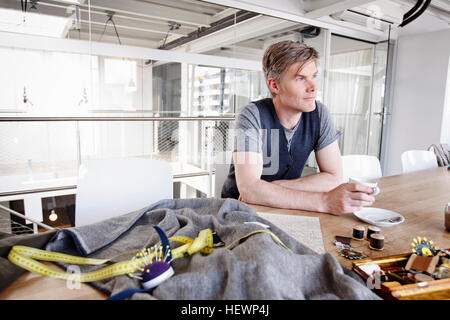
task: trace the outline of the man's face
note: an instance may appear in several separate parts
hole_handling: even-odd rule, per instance
[[[274,80],[275,90],[273,90],[276,94],[276,98],[282,107],[302,112],[309,112],[315,110],[315,101],[317,89],[317,69],[315,61],[308,61],[300,71],[301,62],[295,63],[289,67],[279,81]]]

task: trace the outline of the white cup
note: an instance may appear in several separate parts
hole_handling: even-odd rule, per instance
[[[370,195],[374,196],[378,195],[380,193],[380,189],[377,184],[376,182],[372,182],[362,179],[354,178],[350,178],[349,181],[349,183],[355,183],[364,185],[370,187],[374,189],[374,192]]]

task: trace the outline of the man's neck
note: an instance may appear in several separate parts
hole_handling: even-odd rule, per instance
[[[290,129],[294,129],[300,119],[302,112],[299,111],[282,104],[276,97],[272,98],[276,113],[281,124],[286,128]]]

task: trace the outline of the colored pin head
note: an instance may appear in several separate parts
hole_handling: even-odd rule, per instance
[[[175,273],[171,265],[172,259],[171,247],[167,236],[161,228],[157,226],[154,226],[161,239],[161,243],[155,245],[149,248],[144,249],[137,253],[135,257],[132,259],[136,265],[136,269],[140,271],[140,275],[130,274],[131,277],[140,279],[144,289],[149,290],[154,288],[161,284],[164,281],[170,278]]]

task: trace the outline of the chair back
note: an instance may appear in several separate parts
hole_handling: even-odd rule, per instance
[[[421,170],[429,169],[433,168],[438,167],[436,156],[433,151],[419,150],[409,150],[402,153],[401,158],[402,165],[402,169],[404,173]]]
[[[347,183],[350,177],[362,179],[367,180],[377,179],[382,177],[382,172],[380,162],[378,158],[374,156],[366,155],[352,154],[354,155],[346,155],[342,156],[343,170],[343,181]]]
[[[173,199],[173,185],[172,168],[170,163],[152,159],[134,158],[122,158],[120,159],[107,159],[85,160],[79,168],[77,186],[75,213],[75,225],[79,226],[93,223],[141,209],[163,199]]]
[[[230,168],[232,156],[232,151],[226,151],[224,152],[219,152],[215,157],[215,173],[214,192],[214,197],[221,198],[221,191],[224,183],[228,175]]]

